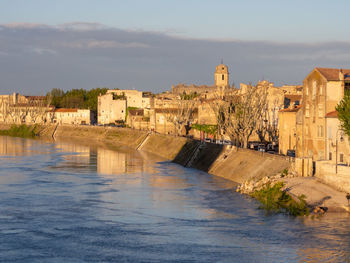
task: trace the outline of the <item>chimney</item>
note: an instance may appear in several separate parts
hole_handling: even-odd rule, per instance
[[[339,74],[339,80],[343,81],[344,80],[344,76],[343,71],[344,70],[340,69]]]

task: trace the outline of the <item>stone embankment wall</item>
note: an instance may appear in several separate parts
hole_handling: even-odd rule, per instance
[[[205,171],[211,174],[229,179],[238,183],[242,183],[251,178],[261,178],[267,176],[272,176],[281,172],[283,169],[291,167],[288,158],[275,155],[248,150],[237,149],[236,147],[226,145],[206,144],[202,144],[198,141],[192,140],[182,137],[169,136],[158,134],[149,134],[145,131],[123,128],[93,126],[71,125],[48,125],[39,127],[39,136],[45,138],[53,138],[62,140],[103,144],[116,147],[125,146],[136,149],[142,144],[139,150],[152,153],[185,166],[194,168]],[[0,129],[8,129],[9,126],[0,125]]]
[[[337,174],[335,164],[327,161],[318,161],[316,164],[316,171],[315,176],[318,178],[323,182],[341,191],[345,192],[350,193],[350,167],[338,165]]]

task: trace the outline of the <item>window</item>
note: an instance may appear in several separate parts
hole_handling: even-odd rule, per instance
[[[323,116],[323,109],[322,105],[319,104],[318,107],[318,117],[322,118]]]
[[[332,160],[332,154],[333,153],[329,152],[329,160]]]
[[[344,154],[342,153],[340,153],[340,162],[343,163],[344,161]]]
[[[349,93],[350,91],[350,82],[345,82],[344,85],[344,94]]]
[[[308,103],[306,106],[305,117],[308,117],[306,118],[310,117],[310,107]]]
[[[224,80],[224,75],[222,75],[222,80]]]
[[[316,81],[314,81],[312,87],[312,99],[315,100],[316,96],[316,91],[317,85]]]
[[[328,138],[331,139],[332,139],[332,128],[330,127],[328,127]]]
[[[319,137],[323,137],[324,132],[323,131],[323,126],[322,125],[318,125],[317,128],[317,136]]]

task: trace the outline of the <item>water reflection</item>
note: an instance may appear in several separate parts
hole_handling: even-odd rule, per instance
[[[27,262],[31,261],[116,262],[124,261],[137,262],[170,262],[177,261],[218,262],[348,262],[350,247],[350,216],[342,214],[332,214],[319,218],[292,218],[282,215],[268,215],[257,209],[258,205],[254,200],[238,194],[232,190],[234,183],[193,169],[187,169],[141,152],[131,151],[115,151],[109,148],[60,142],[53,143],[5,137],[0,137],[0,262],[17,261]]]

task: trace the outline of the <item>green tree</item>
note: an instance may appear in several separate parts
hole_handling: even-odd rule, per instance
[[[341,127],[348,136],[350,137],[350,92],[348,91],[347,91],[344,96],[344,97],[339,103],[336,108],[336,109],[338,112],[338,117],[340,121],[341,125]]]

